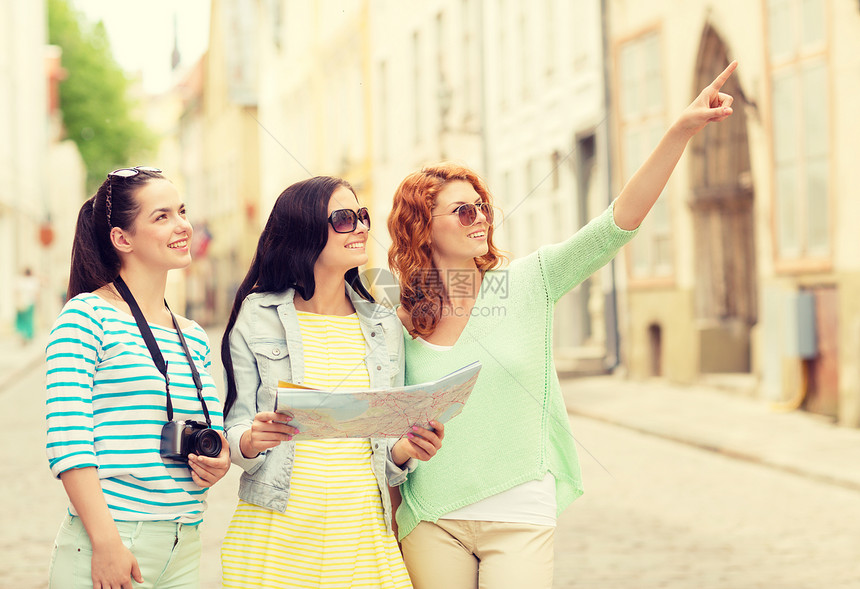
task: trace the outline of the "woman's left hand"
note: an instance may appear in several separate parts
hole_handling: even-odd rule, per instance
[[[444,425],[432,419],[429,425],[434,429],[430,430],[417,426],[413,426],[412,431],[395,443],[391,450],[392,458],[396,464],[402,465],[411,458],[426,461],[433,457],[441,447],[444,436]]]
[[[222,441],[222,448],[220,454],[216,457],[210,457],[193,454],[189,454],[188,461],[193,481],[202,488],[207,488],[213,485],[226,475],[231,465],[229,444],[223,434],[219,431],[219,435]]]
[[[733,61],[725,69],[711,84],[704,88],[694,101],[688,106],[678,119],[676,125],[691,137],[697,133],[710,122],[719,122],[730,116],[733,111],[731,107],[734,98],[730,95],[720,91],[737,67],[738,61]]]

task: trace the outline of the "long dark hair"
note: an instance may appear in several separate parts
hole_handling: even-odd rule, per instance
[[[227,392],[224,404],[224,417],[228,414],[237,397],[237,391],[230,348],[230,336],[243,302],[249,294],[257,292],[283,292],[292,287],[305,300],[312,298],[315,291],[314,266],[328,239],[328,207],[331,196],[338,187],[345,187],[355,194],[353,189],[345,180],[324,176],[317,176],[291,185],[284,190],[276,200],[265,227],[259,239],[255,254],[249,270],[237,291],[221,345],[221,356],[226,375]],[[373,302],[373,298],[361,281],[356,267],[348,270],[344,276],[347,283],[366,300]]]
[[[121,262],[117,252],[112,244],[110,236],[111,228],[116,227],[129,231],[139,211],[140,207],[135,195],[138,190],[153,179],[165,179],[161,173],[140,169],[137,174],[129,177],[108,176],[94,195],[83,204],[79,212],[72,248],[70,275],[67,291],[68,300],[84,292],[92,292],[105,285],[114,281],[119,274]]]

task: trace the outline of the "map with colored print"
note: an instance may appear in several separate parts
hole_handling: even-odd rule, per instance
[[[363,390],[327,391],[309,388],[283,381],[279,382],[276,411],[290,417],[288,424],[299,428],[300,433],[294,436],[293,440],[332,438],[361,438],[380,437],[399,438],[408,433],[413,425],[427,427],[431,419],[444,423],[460,413],[476,382],[481,366],[480,362],[474,362],[436,381],[383,390]]]

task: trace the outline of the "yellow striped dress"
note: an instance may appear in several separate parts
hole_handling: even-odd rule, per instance
[[[222,544],[223,587],[228,588],[266,587],[313,588],[412,588],[396,540],[386,530],[380,493],[371,466],[371,448],[369,439],[327,439],[296,442],[287,509],[283,514],[240,500]],[[365,361],[365,345],[357,315],[333,316],[298,312],[305,362],[305,385],[333,390],[370,386]]]

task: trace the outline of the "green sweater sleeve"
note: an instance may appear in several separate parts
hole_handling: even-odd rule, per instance
[[[613,212],[614,201],[603,213],[592,220],[564,242],[542,247],[537,251],[542,274],[549,294],[553,303],[615,257],[620,248],[632,239],[638,233],[638,228],[631,231],[621,229],[615,224]]]

